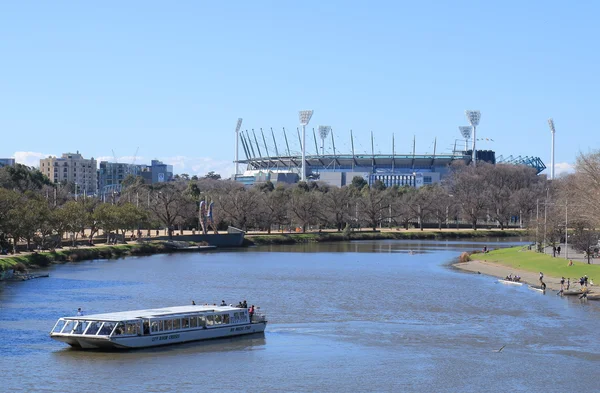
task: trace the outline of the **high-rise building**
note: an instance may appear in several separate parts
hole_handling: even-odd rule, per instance
[[[13,158],[0,158],[0,167],[7,166],[14,166],[15,164],[15,159]]]
[[[84,159],[81,154],[77,151],[77,153],[63,153],[61,158],[51,156],[44,159],[40,159],[40,171],[55,183],[72,183],[76,185],[76,192],[80,194],[85,192],[89,194],[95,194],[97,190],[97,162],[93,157],[89,159]]]
[[[173,177],[173,166],[165,164],[158,160],[152,160],[150,166],[144,166],[143,171],[138,175],[141,175],[147,184],[151,184],[171,181]]]
[[[107,192],[114,192],[112,191],[121,192],[121,185],[123,181],[128,175],[137,176],[141,175],[141,173],[146,167],[146,165],[140,165],[102,161],[99,163],[98,178],[98,190],[101,195]]]

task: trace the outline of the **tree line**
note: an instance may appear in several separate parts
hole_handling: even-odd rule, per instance
[[[539,229],[539,200],[551,193],[553,198],[566,179],[550,182],[527,166],[481,163],[476,167],[456,163],[449,167],[443,182],[419,187],[387,187],[379,180],[369,187],[365,179],[356,176],[349,185],[340,188],[317,181],[303,182],[290,185],[267,182],[248,187],[230,180],[223,180],[212,171],[202,178],[181,174],[172,182],[147,185],[142,179],[130,176],[124,180],[122,192],[100,197],[76,195],[73,184],[55,185],[37,170],[20,165],[0,168],[0,246],[4,249],[19,242],[44,248],[59,245],[65,234],[69,234],[74,243],[84,237],[91,241],[99,232],[120,234],[120,240],[128,232],[146,235],[148,230],[165,229],[171,238],[176,230],[198,228],[198,207],[200,199],[214,202],[214,218],[219,228],[223,229],[230,225],[246,230],[306,231],[312,229],[380,228],[384,227],[397,228],[453,227],[467,224],[474,229],[486,224],[504,229],[510,224]],[[553,224],[553,218],[546,221],[544,232],[546,238],[556,239],[550,235],[561,230]],[[560,206],[558,200],[552,205],[544,199],[546,208]]]

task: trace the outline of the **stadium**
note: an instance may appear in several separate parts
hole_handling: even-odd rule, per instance
[[[450,164],[456,161],[461,161],[468,165],[472,163],[473,159],[493,164],[502,163],[526,165],[533,168],[540,174],[546,167],[539,157],[520,156],[496,157],[494,150],[476,150],[476,157],[472,155],[472,149],[468,149],[470,133],[462,132],[464,139],[456,139],[454,147],[450,153],[436,153],[435,142],[432,154],[416,154],[414,139],[411,152],[396,153],[392,137],[391,153],[375,153],[372,132],[371,136],[371,153],[355,154],[353,133],[350,131],[351,152],[340,152],[336,151],[336,140],[330,128],[321,126],[318,131],[321,147],[317,141],[317,132],[306,130],[306,147],[305,156],[307,180],[317,180],[340,187],[349,184],[356,175],[364,178],[370,185],[380,179],[387,187],[396,185],[419,187],[439,182],[448,172]],[[271,134],[272,143],[268,143],[262,128],[259,134],[263,143],[261,145],[255,131],[240,131],[241,118],[238,122],[236,149],[236,171],[235,180],[248,186],[269,181],[274,182],[295,183],[301,180],[302,170],[301,131],[297,129],[298,144],[290,150],[289,138],[291,134],[283,129],[284,145],[278,144],[272,129]],[[239,158],[237,146],[241,146],[245,158]],[[314,147],[309,145],[309,139],[314,139]],[[459,143],[464,149],[456,148]],[[326,140],[328,147],[325,151]]]

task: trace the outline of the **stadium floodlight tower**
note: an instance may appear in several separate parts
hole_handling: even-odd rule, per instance
[[[235,134],[236,133],[235,154],[235,175],[239,174],[239,150],[238,146],[239,140],[239,132],[241,128],[243,118],[239,118],[238,117]]]
[[[324,156],[324,146],[325,140],[331,130],[331,127],[329,126],[319,126],[319,133],[320,137],[322,140],[322,147],[321,145],[322,151],[322,156]]]
[[[468,143],[471,138],[471,134],[472,128],[469,126],[459,126],[459,130],[461,134],[465,140],[465,151],[468,150]]]
[[[552,136],[551,153],[551,164],[550,179],[553,180],[555,175],[555,127],[554,122],[552,118],[548,118],[548,122]]]
[[[481,116],[480,111],[476,110],[466,110],[465,113],[468,120],[473,130],[472,141],[473,139],[472,146],[472,161],[474,166],[476,166],[476,127],[478,126]]]
[[[302,166],[301,164],[302,169],[301,180],[306,182],[306,145],[305,141],[306,137],[306,133],[305,129],[309,122],[313,114],[313,110],[303,110],[299,112],[299,117],[300,123],[302,127]]]

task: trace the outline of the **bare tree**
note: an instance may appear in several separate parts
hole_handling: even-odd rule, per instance
[[[364,222],[374,230],[376,230],[377,226],[382,220],[389,205],[387,199],[387,192],[374,188],[364,187],[361,192],[361,197],[359,200],[359,216],[363,222]]]
[[[155,217],[167,228],[169,239],[172,239],[174,226],[185,220],[190,213],[195,211],[193,200],[184,192],[187,184],[183,183],[174,182],[172,183],[160,183],[150,186],[150,193],[151,197],[150,210]]]
[[[471,222],[473,230],[477,230],[477,220],[483,216],[488,206],[489,194],[485,189],[485,179],[480,169],[483,164],[477,167],[461,165],[462,163],[452,165],[450,177],[448,181],[451,193],[453,194],[461,208],[463,215]]]

